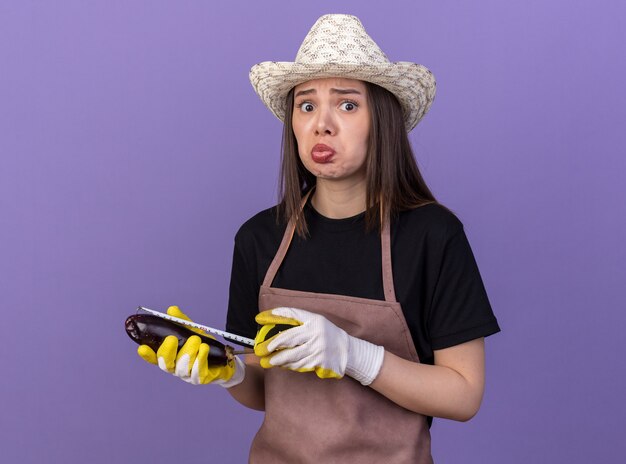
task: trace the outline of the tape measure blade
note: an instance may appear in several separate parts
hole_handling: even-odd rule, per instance
[[[179,318],[141,306],[139,306],[137,310],[142,310],[161,318],[187,326],[196,328],[212,334],[217,335],[234,342],[242,346],[254,347],[255,343],[253,339],[248,338],[227,332],[190,321]]]

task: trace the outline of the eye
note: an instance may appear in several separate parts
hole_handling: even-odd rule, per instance
[[[297,105],[300,110],[306,113],[313,111],[314,107],[312,103],[308,102],[302,102]]]
[[[348,112],[353,112],[358,106],[359,105],[355,102],[351,101],[345,101],[341,103],[340,107],[343,109]]]

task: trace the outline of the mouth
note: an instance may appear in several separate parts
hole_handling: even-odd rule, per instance
[[[316,144],[313,148],[311,152],[311,157],[314,162],[322,164],[330,162],[335,153],[333,148],[323,144]]]

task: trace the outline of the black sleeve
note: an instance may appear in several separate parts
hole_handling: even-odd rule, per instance
[[[463,343],[474,339],[491,335],[500,331],[496,318],[493,312],[474,256],[461,223],[459,223],[450,233],[444,241],[441,267],[435,288],[428,319],[432,350],[442,349]]]
[[[245,252],[245,244],[238,233],[235,238],[231,276],[229,290],[229,297],[226,328],[227,331],[235,334],[254,339],[257,331],[257,326],[255,317],[258,312],[258,296],[259,290],[256,275],[254,271],[256,267],[253,263],[247,262],[255,256]]]

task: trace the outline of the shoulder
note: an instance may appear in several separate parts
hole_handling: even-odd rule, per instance
[[[278,224],[277,217],[278,206],[274,205],[255,214],[244,222],[238,230],[235,236],[235,242],[240,245],[253,244],[259,241],[275,241],[276,237],[280,237],[286,228],[286,224]]]
[[[400,229],[411,234],[426,235],[441,238],[449,237],[463,230],[463,225],[461,221],[454,212],[445,206],[439,203],[431,203],[401,212],[396,222]]]

